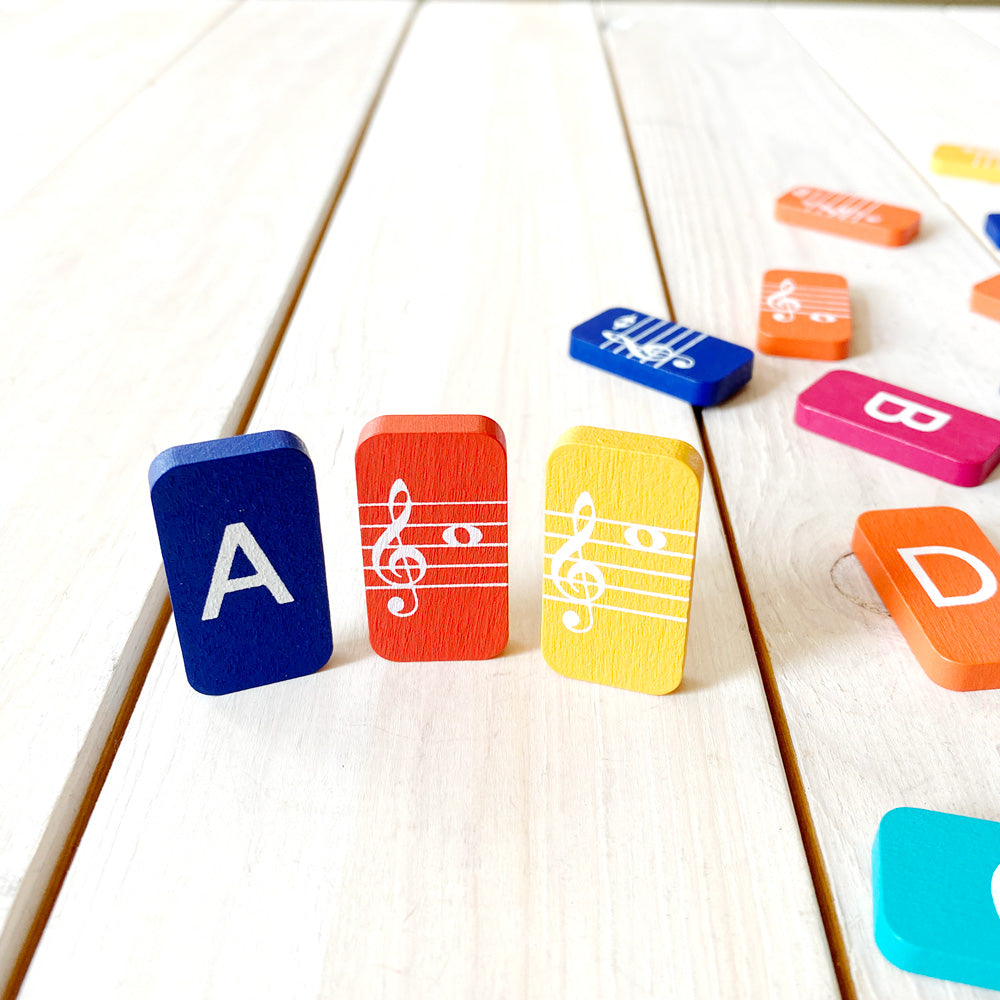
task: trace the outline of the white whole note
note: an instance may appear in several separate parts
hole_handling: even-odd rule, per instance
[[[467,547],[475,546],[482,541],[483,533],[476,525],[472,524],[459,523],[448,526],[442,533],[442,539],[448,546]],[[459,532],[464,532],[464,537],[459,537]]]
[[[631,525],[624,531],[624,537],[627,544],[634,549],[646,551],[659,551],[666,547],[667,539],[664,532],[656,528],[649,528],[637,525]],[[648,536],[648,544],[643,536]]]

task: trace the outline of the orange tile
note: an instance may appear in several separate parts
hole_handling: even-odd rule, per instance
[[[1000,320],[1000,273],[975,285],[972,290],[971,305],[972,311],[996,320]]]
[[[851,317],[847,281],[839,275],[826,273],[784,270],[770,270],[764,274],[758,326],[758,350],[773,355],[829,360],[847,358],[851,334]]]
[[[851,547],[929,678],[943,687],[963,691],[1000,688],[1000,555],[969,515],[952,507],[934,507],[870,511],[857,518]]]
[[[800,185],[783,195],[777,201],[775,214],[778,221],[886,246],[899,246],[910,242],[918,233],[921,215],[915,211],[855,196]]]

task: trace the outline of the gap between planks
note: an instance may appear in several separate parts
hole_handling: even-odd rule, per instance
[[[150,589],[145,607],[157,609],[154,621],[145,637],[141,631],[141,623],[147,616],[141,615],[126,648],[143,647],[134,672],[103,746],[96,766],[34,913],[30,920],[24,941],[20,946],[9,978],[0,991],[0,1000],[16,1000],[32,960],[119,748],[169,621],[171,610],[165,576],[162,565]],[[373,119],[423,0],[417,0],[409,12],[383,71],[345,162],[337,176],[318,223],[305,242],[304,250],[285,295],[275,311],[275,319],[264,340],[267,347],[259,364],[249,372],[244,389],[238,396],[220,435],[242,435],[247,429],[297,307],[313,265],[328,231]],[[182,55],[189,52],[223,22],[223,16],[184,49]]]
[[[844,1000],[857,1000],[858,996],[851,974],[845,941],[837,913],[831,884],[823,859],[797,757],[764,637],[754,608],[700,407],[693,407],[706,467],[717,503],[721,522],[755,654],[774,731],[833,963],[839,989]],[[596,26],[621,123],[656,264],[671,321],[677,322],[664,267],[612,58],[607,43],[604,22],[599,6],[593,7]]]
[[[951,214],[957,222],[979,242],[992,251],[988,239],[959,213],[938,191],[931,180],[877,123],[865,109],[860,106],[850,93],[813,53],[789,25],[784,22],[780,15],[782,0],[768,0],[768,7],[773,18],[818,70],[869,125],[873,132],[880,136],[884,141],[910,169],[932,196],[933,200],[941,203]],[[988,40],[957,20],[950,19],[974,37],[991,44]],[[993,5],[997,0],[977,0],[985,5]],[[966,6],[970,0],[959,0],[962,6]],[[947,17],[946,8],[940,8],[943,16]],[[902,3],[908,0],[897,0]]]

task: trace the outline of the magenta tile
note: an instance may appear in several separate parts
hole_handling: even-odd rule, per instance
[[[826,374],[798,396],[794,421],[801,427],[931,476],[961,486],[980,485],[1000,461],[1000,421],[854,372],[836,370]]]

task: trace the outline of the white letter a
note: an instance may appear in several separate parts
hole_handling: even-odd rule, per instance
[[[245,523],[237,522],[226,526],[213,574],[202,617],[203,621],[215,619],[219,616],[223,600],[227,593],[262,586],[266,587],[279,605],[294,601],[294,599]],[[230,573],[237,549],[241,549],[256,571],[253,575],[243,577],[230,578]]]

